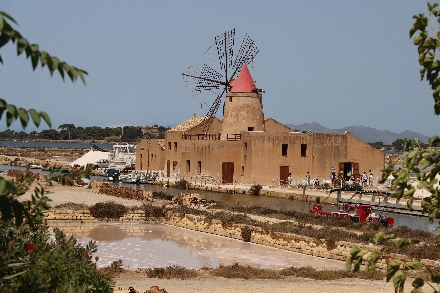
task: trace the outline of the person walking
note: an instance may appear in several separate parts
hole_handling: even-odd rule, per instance
[[[368,186],[367,185],[368,180],[368,176],[366,172],[364,172],[361,179],[362,181],[363,188],[364,187]]]
[[[309,171],[307,171],[306,176],[306,181],[307,185],[310,185],[310,179],[311,177]]]
[[[369,174],[370,172],[369,177],[369,186],[372,186],[373,185],[374,177],[372,172],[370,169]]]

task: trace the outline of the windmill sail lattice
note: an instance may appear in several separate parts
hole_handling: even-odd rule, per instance
[[[216,97],[208,110],[202,125],[202,131],[206,134],[219,107],[224,96],[229,92],[231,81],[236,78],[241,68],[245,63],[249,65],[257,54],[258,50],[253,40],[247,34],[240,40],[238,49],[235,48],[235,28],[215,37],[214,44],[210,46],[199,61],[188,68],[186,72],[182,73],[183,78],[193,100],[195,101],[201,97],[202,93],[210,94]],[[205,105],[207,106],[206,102],[200,102],[201,108]]]

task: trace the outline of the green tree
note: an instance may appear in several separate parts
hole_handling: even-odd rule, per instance
[[[19,201],[19,196],[28,190],[34,179],[27,172],[12,182],[0,176],[0,292],[112,292],[110,277],[98,273],[96,265],[92,260],[91,254],[96,251],[96,245],[92,242],[85,247],[75,243],[74,238],[68,238],[60,231],[55,232],[55,241],[49,242],[49,234],[44,222],[43,211],[48,209],[48,199],[45,195],[52,181],[57,181],[63,184],[72,184],[90,173],[90,168],[75,169],[67,174],[61,176],[53,172],[46,182],[35,187],[31,200],[27,202]],[[79,76],[84,83],[86,72],[69,65],[44,51],[40,51],[38,45],[29,43],[18,31],[14,30],[9,22],[16,24],[15,20],[7,14],[0,11],[0,48],[10,42],[17,44],[17,54],[25,53],[30,59],[34,70],[40,62],[42,67],[47,66],[51,75],[57,70],[63,78],[66,73],[74,83]],[[27,126],[30,119],[38,127],[42,118],[50,126],[49,116],[44,112],[19,108],[0,99],[0,118],[6,112],[6,123],[9,127],[13,121],[19,120],[23,128]],[[0,55],[0,62],[3,62]]]
[[[63,124],[59,126],[58,129],[60,129],[61,138],[64,139],[72,139],[72,137],[75,138],[74,136],[76,127],[75,128],[74,124]]]
[[[417,184],[417,189],[423,189],[429,192],[430,196],[423,199],[421,203],[423,210],[428,216],[431,223],[440,219],[440,191],[438,183],[440,176],[440,154],[435,148],[440,142],[440,136],[430,137],[428,146],[424,145],[416,138],[412,140],[407,139],[403,140],[403,168],[395,171],[392,163],[383,171],[383,178],[387,178],[391,173],[394,177],[391,187],[395,189],[395,196],[399,199],[406,196],[408,208],[412,209],[416,188],[408,183],[412,174],[416,174],[417,180],[421,183]],[[419,36],[414,37],[414,43],[418,48],[419,63],[421,67],[420,74],[422,80],[426,77],[433,91],[434,103],[434,111],[436,115],[440,115],[440,60],[436,53],[440,48],[440,30],[438,26],[440,22],[440,10],[437,3],[428,3],[428,18],[423,14],[413,15],[415,21],[409,32],[411,38],[419,31]],[[440,273],[432,268],[424,266],[418,261],[402,264],[398,259],[393,259],[388,263],[387,274],[387,281],[393,280],[395,292],[403,292],[405,282],[408,274],[412,271],[419,271],[425,268],[429,277],[416,277],[412,284],[413,288],[412,293],[423,293],[422,286],[426,285],[435,292],[440,292]],[[347,261],[347,269],[357,271],[364,260],[363,254],[359,247],[355,246],[351,249],[351,254]],[[366,260],[367,271],[373,274],[377,263],[383,255],[378,249],[372,253]],[[395,240],[394,245],[398,250],[410,245],[416,244],[419,240],[401,238]],[[381,232],[376,234],[372,242],[377,245],[394,237]],[[437,235],[437,244],[440,245],[440,235]],[[440,225],[436,230],[440,232]],[[431,30],[431,36],[428,31]]]
[[[396,139],[393,143],[392,141],[392,145],[396,151],[400,151],[404,149],[405,143],[406,143],[405,140],[401,139]]]

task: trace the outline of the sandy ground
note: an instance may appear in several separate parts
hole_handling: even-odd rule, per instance
[[[382,281],[377,281],[353,279],[344,279],[332,281],[318,281],[309,279],[297,278],[288,278],[280,280],[257,280],[229,279],[207,276],[203,276],[187,280],[180,280],[172,279],[168,280],[156,279],[150,279],[139,273],[119,276],[114,279],[116,283],[115,288],[127,289],[131,286],[135,288],[138,292],[144,292],[152,286],[158,286],[166,289],[168,293],[198,292],[206,293],[211,292],[241,292],[245,293],[256,292],[331,292],[373,292],[377,293],[394,291],[393,284]],[[84,187],[67,187],[56,185],[50,189],[48,196],[51,200],[50,205],[55,206],[66,202],[83,203],[89,205],[99,202],[110,200],[127,205],[138,205],[140,202],[112,197],[105,195],[92,193],[90,190]],[[31,191],[20,197],[23,200],[30,199]],[[411,287],[411,283],[408,279],[407,283],[409,292]]]

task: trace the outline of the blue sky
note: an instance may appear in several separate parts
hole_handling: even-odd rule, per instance
[[[266,90],[263,98],[265,118],[271,117],[284,124],[300,124],[315,121],[330,128],[361,125],[399,133],[408,129],[430,136],[440,133],[438,126],[440,118],[433,114],[433,100],[428,83],[420,81],[417,49],[409,38],[409,30],[413,22],[412,15],[427,12],[426,1],[353,1],[83,1],[48,1],[0,0],[0,9],[12,15],[20,25],[16,29],[32,43],[40,44],[40,49],[89,72],[86,86],[79,82],[62,81],[59,75],[50,76],[46,68],[32,71],[30,62],[24,55],[16,57],[15,46],[7,45],[0,50],[4,64],[0,66],[0,97],[15,105],[47,111],[52,120],[52,127],[57,129],[60,124],[72,123],[76,126],[159,125],[175,125],[188,119],[195,113],[202,115],[207,112],[214,98],[209,95],[199,97],[205,106],[200,108],[200,101],[193,101],[186,88],[181,75],[190,65],[198,61],[217,35],[235,27],[237,38],[248,34],[255,42],[259,50],[250,71],[258,87]],[[0,131],[6,128],[5,121],[0,121]],[[10,128],[20,130],[17,122]]]

